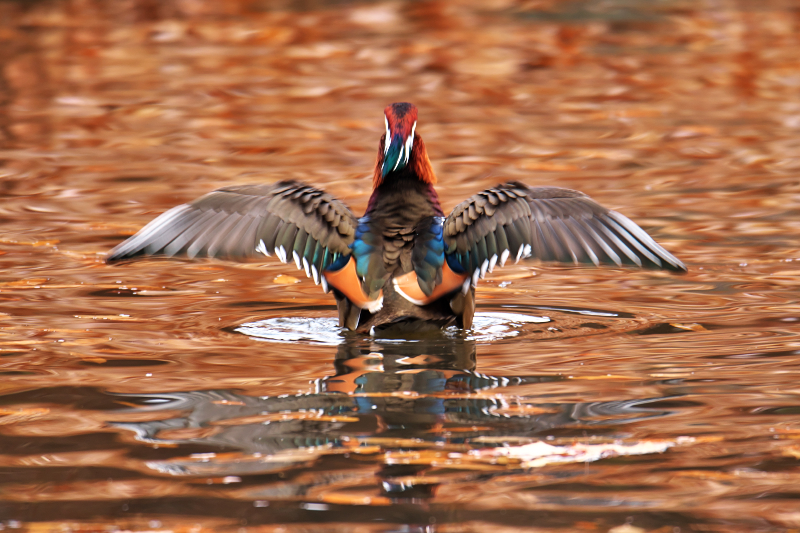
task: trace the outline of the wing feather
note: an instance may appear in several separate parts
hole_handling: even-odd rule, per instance
[[[484,274],[487,263],[491,268],[498,260],[501,264],[509,257],[522,258],[531,256],[543,261],[621,265],[626,264],[685,272],[686,267],[637,225],[625,216],[605,208],[581,192],[555,187],[529,187],[517,182],[510,182],[482,191],[455,207],[444,223],[444,237],[447,254],[456,258],[475,280],[475,273]]]
[[[284,181],[276,184],[233,186],[216,190],[192,202],[172,208],[149,223],[136,234],[114,248],[106,260],[110,263],[143,256],[155,255],[222,258],[240,261],[253,260],[260,252],[270,255],[277,249],[282,260],[294,258],[298,265],[317,280],[322,269],[333,260],[333,256],[348,254],[355,232],[356,218],[343,203],[321,190],[293,181]]]
[[[227,243],[228,234],[230,234],[242,217],[239,213],[234,213],[222,219],[220,225],[214,228],[214,234],[207,246],[207,253],[209,257],[223,257],[219,250]],[[154,247],[148,251],[151,255],[156,254],[159,250]]]

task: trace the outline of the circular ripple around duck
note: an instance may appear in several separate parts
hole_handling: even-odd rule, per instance
[[[306,342],[311,344],[330,345],[338,345],[344,341],[345,329],[338,327],[338,319],[331,317],[276,317],[243,324],[234,330],[259,341],[283,343]],[[469,331],[467,338],[477,342],[490,342],[517,337],[533,324],[549,323],[551,318],[506,312],[480,312],[475,314],[473,329]],[[461,331],[455,328],[449,328],[443,332],[448,337],[461,336]]]
[[[467,334],[467,339],[479,342],[491,342],[516,337],[526,332],[526,328],[530,328],[530,324],[538,324],[551,322],[550,318],[543,316],[532,316],[519,313],[503,312],[476,312],[473,321],[473,327]],[[460,333],[456,328],[449,328],[446,333],[456,335]]]
[[[344,330],[338,326],[338,319],[331,317],[276,317],[243,324],[234,330],[250,337],[254,340],[283,343],[306,342],[313,344],[330,345],[338,345],[344,341]]]

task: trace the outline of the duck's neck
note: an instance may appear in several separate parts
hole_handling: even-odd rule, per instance
[[[444,216],[434,185],[436,181],[436,177],[427,154],[426,147],[419,134],[414,136],[413,148],[409,162],[403,169],[390,173],[383,177],[382,172],[385,136],[381,141],[373,179],[374,189],[368,205],[366,214],[375,217],[382,217],[403,209],[408,210],[408,216],[403,216],[399,212],[400,218],[413,219],[426,216]]]
[[[433,185],[422,180],[410,169],[404,169],[403,171],[389,174],[383,182],[374,189],[369,201],[366,214],[373,218],[396,218],[411,221],[416,221],[426,216],[444,216],[438,197]]]

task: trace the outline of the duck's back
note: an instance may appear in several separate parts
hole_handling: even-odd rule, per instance
[[[426,239],[425,229],[435,217],[444,217],[436,192],[431,185],[421,182],[412,176],[385,183],[374,190],[367,211],[362,219],[365,229],[381,239],[381,257],[384,269],[390,277],[402,275],[413,270],[412,252],[420,238]],[[378,260],[377,253],[369,260]]]
[[[437,282],[425,271],[430,271],[434,277],[441,268],[444,257],[442,228],[443,214],[438,198],[432,185],[421,181],[410,173],[383,183],[374,190],[365,215],[360,219],[352,249],[357,265],[357,273],[362,279],[365,292],[374,298],[382,289],[384,301],[383,308],[375,314],[364,313],[359,322],[360,330],[413,319],[422,320],[436,324],[453,321],[452,313],[447,304],[418,305],[398,293],[395,289],[393,281],[415,272],[421,285],[428,282],[431,286]]]

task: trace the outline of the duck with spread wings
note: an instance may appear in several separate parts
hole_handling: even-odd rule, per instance
[[[470,329],[475,309],[475,288],[481,278],[506,261],[534,258],[544,261],[635,266],[683,271],[687,268],[626,216],[605,208],[581,192],[557,187],[532,187],[513,181],[479,192],[455,207],[446,217],[434,187],[437,180],[417,128],[417,107],[407,103],[395,103],[384,109],[386,132],[381,138],[373,179],[373,190],[365,215],[357,218],[346,205],[322,190],[293,180],[270,184],[225,187],[165,212],[110,252],[108,263],[150,255],[219,258],[241,260],[275,256],[285,264],[292,261],[327,292],[332,291],[336,299],[341,327],[362,331],[392,326],[410,328],[457,326]]]

